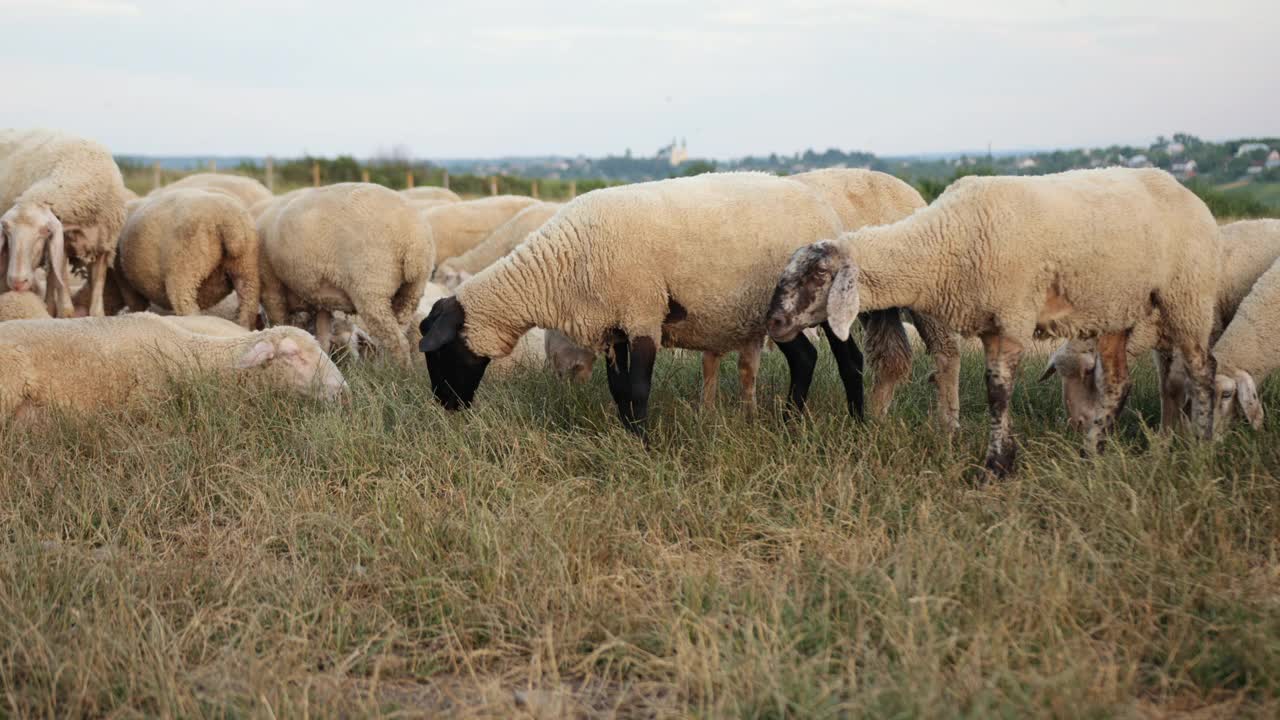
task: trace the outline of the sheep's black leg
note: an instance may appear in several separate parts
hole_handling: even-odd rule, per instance
[[[655,341],[648,337],[638,337],[631,343],[629,363],[629,384],[632,414],[632,431],[643,437],[645,433],[651,384],[657,349]]]
[[[803,333],[799,333],[794,339],[777,344],[787,360],[790,374],[790,387],[789,392],[792,408],[798,413],[803,413],[817,360],[817,351]]]
[[[611,394],[617,406],[619,415],[623,424],[629,431],[632,427],[632,407],[629,372],[629,365],[630,345],[628,340],[624,337],[614,343],[612,350],[612,357],[606,359],[607,380]]]
[[[864,363],[863,356],[852,336],[843,341],[836,337],[828,323],[824,322],[822,326],[835,360],[845,391],[849,414],[859,420],[864,419],[864,398],[863,377]]]

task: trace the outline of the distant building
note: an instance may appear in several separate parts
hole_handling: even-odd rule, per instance
[[[1172,157],[1180,156],[1185,150],[1185,144],[1178,142],[1171,142],[1166,145],[1165,149],[1166,153]]]
[[[1037,160],[1031,157],[1027,157],[1018,161],[1017,167],[1024,170],[1038,168],[1038,164]]]
[[[1174,162],[1171,167],[1171,172],[1175,175],[1183,179],[1189,179],[1196,176],[1198,166],[1195,160],[1188,160],[1184,162]]]
[[[1248,175],[1257,175],[1262,173],[1265,168],[1263,163],[1259,162],[1254,162],[1246,171]]]
[[[670,144],[659,149],[656,155],[658,159],[666,159],[673,168],[687,161],[689,157],[687,149],[687,140],[682,138],[678,146],[675,137]]]
[[[1246,155],[1259,151],[1265,152],[1270,150],[1269,146],[1263,143],[1244,143],[1238,147],[1236,157],[1240,157]]]
[[[1125,163],[1129,168],[1145,168],[1152,167],[1152,164],[1145,154],[1138,154],[1129,158]]]
[[[1280,150],[1273,150],[1269,155],[1265,163],[1265,168],[1270,169],[1280,167]]]

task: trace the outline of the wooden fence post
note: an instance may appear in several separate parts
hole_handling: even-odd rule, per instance
[[[442,176],[442,187],[447,190],[450,186],[449,173],[447,169],[444,169]]]
[[[153,163],[153,189],[157,189],[161,187],[162,175],[160,163],[157,161]]]
[[[368,169],[361,169],[361,181],[364,183],[370,183],[370,173]]]
[[[266,187],[274,194],[274,163],[272,157],[267,157],[266,160],[265,172],[266,176]]]
[[[531,181],[531,197],[538,200],[539,196],[538,181],[535,179]]]
[[[414,181],[414,174],[411,170],[406,173],[406,187],[410,189],[415,188]]]
[[[569,200],[576,198],[577,191],[576,180],[570,180],[569,185]]]
[[[490,195],[495,196],[498,194],[497,189],[497,176],[490,176]]]
[[[320,169],[318,161],[313,161],[312,170],[312,178],[314,187],[320,187]]]

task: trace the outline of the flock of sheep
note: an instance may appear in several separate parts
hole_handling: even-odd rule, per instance
[[[1060,375],[1068,417],[1095,452],[1127,399],[1131,358],[1150,349],[1160,373],[1163,427],[1173,430],[1185,423],[1204,440],[1238,412],[1258,426],[1263,416],[1256,386],[1280,363],[1280,221],[1247,221],[1220,227],[1200,199],[1163,171],[1111,168],[1037,177],[964,178],[928,206],[910,185],[882,173],[834,168],[781,178],[759,173],[713,174],[597,190],[563,205],[508,195],[465,202],[441,187],[396,192],[373,184],[347,183],[274,195],[254,180],[230,175],[195,175],[136,199],[126,190],[109,151],[97,143],[56,132],[7,130],[0,135],[0,419],[37,417],[49,408],[92,410],[166,392],[175,370],[199,369],[243,377],[331,400],[350,392],[328,353],[379,351],[409,366],[414,347],[424,352],[435,395],[450,410],[469,406],[489,365],[548,364],[561,376],[585,382],[598,355],[604,355],[609,388],[625,427],[644,435],[655,354],[666,346],[703,352],[703,403],[713,403],[720,357],[736,351],[744,406],[754,410],[755,380],[767,336],[784,355],[790,371],[789,401],[803,411],[816,364],[818,327],[832,349],[851,415],[863,415],[863,354],[849,334],[854,320],[863,322],[868,364],[876,370],[869,410],[882,416],[909,370],[912,348],[902,319],[910,319],[936,366],[937,418],[946,432],[958,428],[961,337],[980,337],[985,354],[991,430],[985,467],[998,476],[1013,470],[1015,451],[1008,406],[1019,361],[1037,338],[1063,339],[1046,372]]]

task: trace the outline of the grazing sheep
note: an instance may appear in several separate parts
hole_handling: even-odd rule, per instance
[[[859,169],[822,169],[793,175],[787,177],[810,186],[833,207],[842,222],[842,229],[847,232],[867,226],[890,224],[906,217],[926,205],[918,191],[906,182],[885,173]],[[911,349],[897,307],[862,314],[867,336],[868,362],[877,371],[868,403],[874,416],[887,415],[897,386],[909,377],[911,369]],[[959,429],[960,338],[934,318],[908,309],[909,314],[935,364],[933,379],[937,392],[937,415],[940,423],[948,432]]]
[[[50,313],[69,318],[74,312],[71,300],[71,267],[87,268],[91,285],[90,313],[96,316],[104,315],[102,295],[107,270],[114,259],[118,235],[125,221],[125,190],[119,169],[106,147],[88,140],[48,130],[0,130],[0,265],[8,265],[0,290],[34,290],[35,272],[47,255],[49,267],[46,297]]]
[[[422,213],[431,230],[435,243],[437,265],[466,252],[477,245],[521,210],[540,201],[528,197],[505,195],[462,202],[452,203],[429,209]]]
[[[1249,293],[1238,306],[1232,319],[1212,349],[1218,366],[1215,381],[1215,421],[1229,423],[1237,410],[1256,428],[1261,429],[1264,414],[1257,388],[1280,364],[1280,259],[1256,281]]]
[[[226,194],[236,199],[247,209],[274,197],[270,190],[256,179],[232,174],[200,173],[187,176],[166,186],[153,190],[147,197],[153,197],[176,190],[196,189]]]
[[[437,399],[449,410],[469,406],[490,360],[507,355],[532,326],[558,330],[585,350],[612,352],[607,368],[610,388],[626,428],[643,435],[655,354],[660,345],[721,354],[762,343],[764,314],[776,275],[795,247],[839,233],[840,223],[833,210],[803,184],[758,173],[724,173],[638,184],[594,191],[572,201],[509,255],[460,285],[454,297],[437,301],[421,325],[423,349]],[[780,343],[792,371],[790,398],[795,407],[803,409],[817,354],[804,337]],[[744,402],[749,402],[749,388],[744,388]]]
[[[461,201],[461,197],[450,190],[442,187],[430,186],[420,186],[399,191],[403,196],[412,201],[432,201],[450,203],[455,203]]]
[[[797,250],[778,282],[768,315],[769,334],[776,340],[790,340],[804,327],[825,320],[839,337],[845,337],[858,312],[902,306],[934,316],[961,335],[981,337],[985,348],[991,433],[985,467],[999,477],[1011,471],[1016,453],[1008,407],[1018,360],[1037,334],[1063,338],[1097,336],[1102,364],[1102,409],[1087,430],[1086,449],[1096,451],[1129,387],[1125,348],[1129,331],[1153,308],[1161,309],[1160,331],[1183,358],[1193,383],[1193,412],[1200,437],[1211,437],[1213,370],[1208,350],[1213,321],[1221,236],[1208,207],[1170,175],[1158,170],[1104,169],[1034,177],[966,177],[953,184],[933,204],[890,226],[869,227]]]
[[[286,327],[228,337],[192,332],[179,325],[191,319],[162,318],[148,312],[117,317],[58,320],[19,320],[0,324],[0,391],[0,418],[26,419],[53,407],[83,412],[122,406],[141,398],[162,397],[169,388],[169,378],[186,371],[208,371],[223,373],[240,381],[260,381],[326,400],[337,399],[347,388],[341,374],[306,331]]]
[[[48,319],[50,316],[43,301],[34,293],[9,291],[0,294],[0,322],[12,320],[29,319]]]
[[[173,190],[149,197],[134,207],[121,234],[115,280],[128,302],[130,295],[142,297],[142,302],[129,303],[135,309],[144,309],[149,302],[182,315],[194,315],[217,304],[234,291],[240,299],[237,322],[248,329],[254,327],[259,305],[258,236],[250,214],[239,201],[223,193],[188,188]]]
[[[506,255],[558,212],[563,204],[539,202],[525,207],[496,229],[483,241],[463,254],[441,263],[436,274],[442,284],[453,289],[467,278],[482,270]]]
[[[1215,343],[1225,327],[1230,324],[1239,306],[1256,282],[1280,257],[1280,220],[1250,220],[1232,223],[1222,227],[1222,257],[1215,316],[1215,329],[1211,341]],[[1041,380],[1056,374],[1061,378],[1063,399],[1071,427],[1081,428],[1099,411],[1100,393],[1095,375],[1098,371],[1096,341],[1092,339],[1072,339],[1062,344],[1052,355]],[[1162,396],[1162,427],[1168,430],[1176,426],[1186,405],[1185,370],[1170,355],[1167,348],[1160,348],[1158,315],[1138,322],[1129,339],[1128,350],[1130,362],[1149,351],[1154,351],[1156,365],[1162,376],[1162,384],[1172,389],[1167,397]]]
[[[410,348],[403,332],[433,268],[434,249],[430,230],[402,196],[377,184],[345,183],[315,189],[266,212],[258,219],[261,253],[262,303],[272,324],[284,323],[292,308],[316,309],[316,336],[327,352],[331,338],[333,310],[358,313],[363,327],[380,347],[406,366],[410,361]]]

